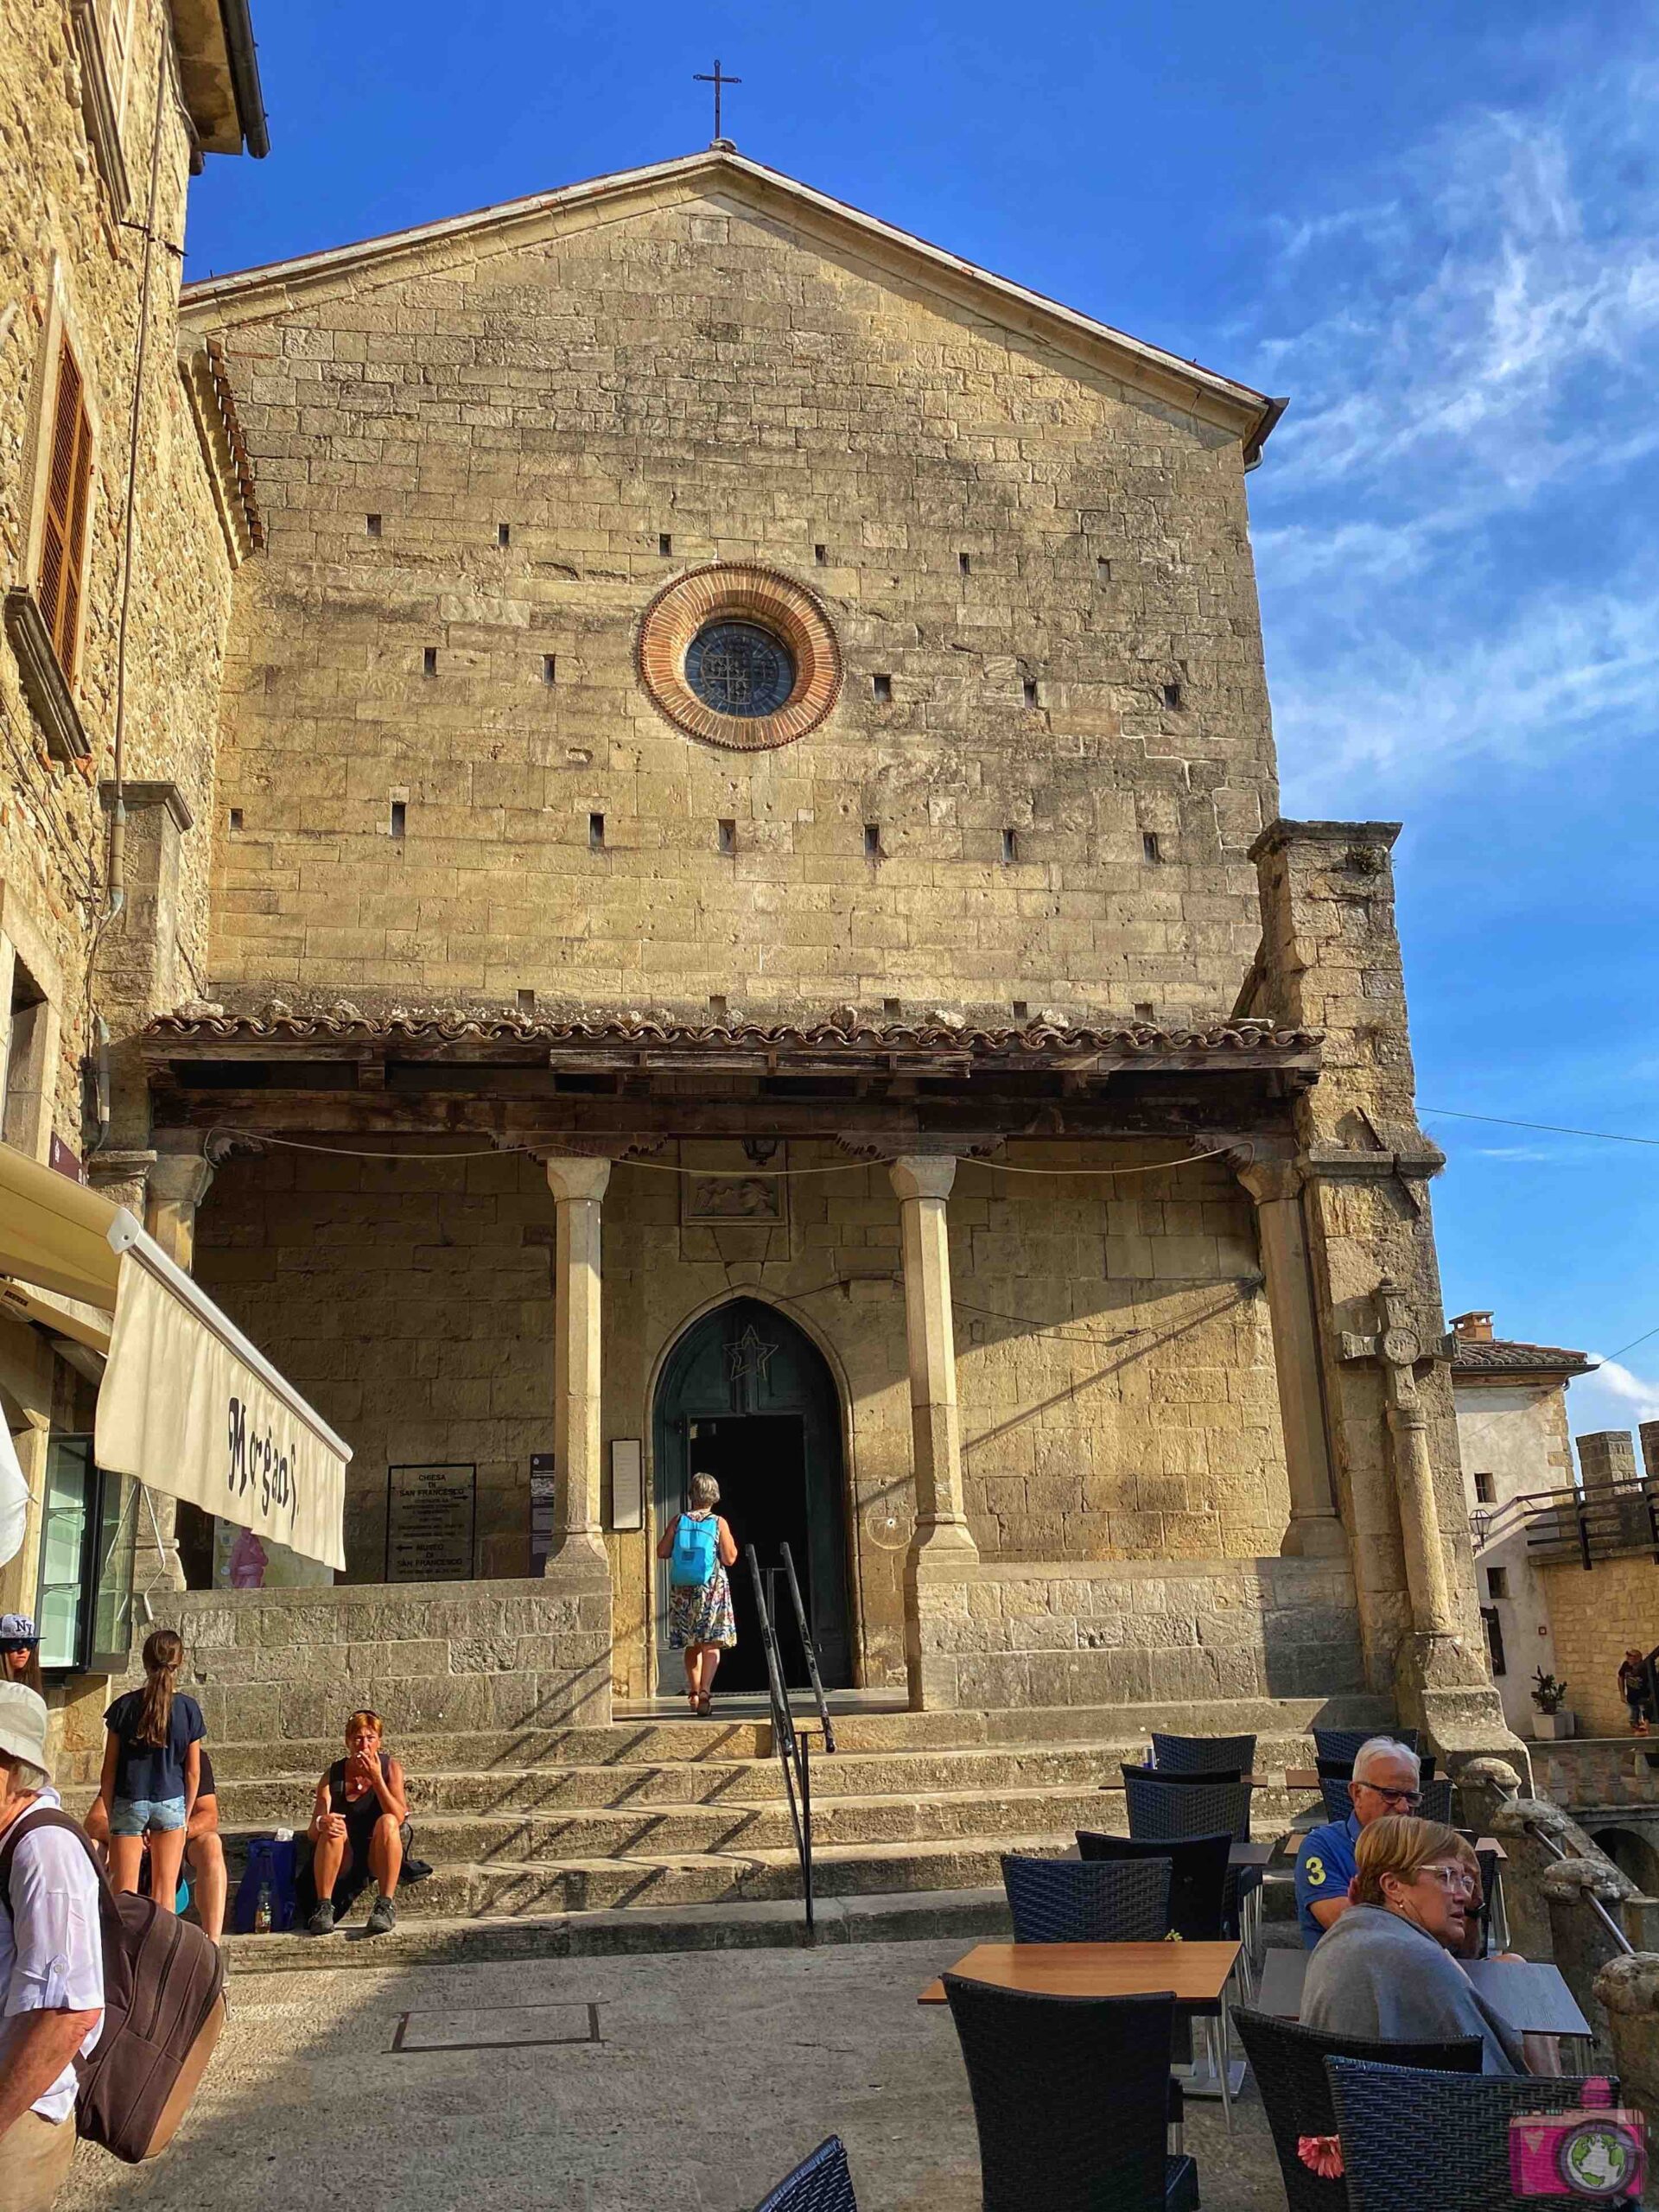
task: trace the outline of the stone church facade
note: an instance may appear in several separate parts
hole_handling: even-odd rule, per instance
[[[181,324],[232,394],[265,544],[234,573],[211,813],[190,835],[212,877],[203,988],[149,1004],[116,1041],[123,1134],[192,1195],[195,1272],[353,1446],[347,1581],[378,1586],[421,1560],[409,1498],[442,1492],[442,1586],[336,1594],[416,1675],[465,1663],[505,1678],[495,1713],[597,1717],[675,1686],[653,1541],[692,1471],[717,1473],[737,1532],[770,1564],[789,1541],[830,1675],[925,1707],[1109,1706],[1284,1697],[1384,1700],[1429,1724],[1449,1751],[1501,1745],[1468,1554],[1427,1184],[1442,1162],[1417,1125],[1389,869],[1395,825],[1280,820],[1245,493],[1280,403],[1043,300],[724,149],[187,289]],[[178,1528],[193,1584],[212,1576],[204,1531]],[[495,1593],[491,1634],[467,1640],[467,1606]]]

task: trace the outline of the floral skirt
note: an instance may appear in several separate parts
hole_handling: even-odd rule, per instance
[[[671,1587],[669,1621],[669,1648],[678,1650],[698,1645],[711,1645],[728,1649],[736,1646],[737,1636],[729,1582],[725,1567],[717,1565],[711,1580],[704,1585]]]

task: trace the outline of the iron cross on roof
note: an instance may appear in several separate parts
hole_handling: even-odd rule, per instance
[[[722,75],[721,63],[717,57],[712,75],[706,73],[695,73],[694,81],[710,83],[714,87],[715,146],[723,147],[729,143],[724,139],[722,129],[722,90],[725,86],[741,84],[742,80],[734,77]]]

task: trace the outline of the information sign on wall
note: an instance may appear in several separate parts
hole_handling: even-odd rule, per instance
[[[429,1464],[389,1467],[385,1577],[388,1583],[473,1579],[476,1480],[476,1464]]]

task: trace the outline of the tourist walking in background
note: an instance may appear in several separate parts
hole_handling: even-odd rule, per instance
[[[94,2050],[103,2031],[105,2002],[99,1878],[79,1835],[55,1824],[31,1831],[29,1817],[37,1809],[60,1810],[47,1755],[48,1712],[42,1697],[22,1683],[0,1679],[0,1866],[4,1866],[4,1896],[0,1900],[0,2212],[48,2212],[70,2169],[75,2145],[76,2060]]]
[[[1618,1686],[1626,1703],[1632,1732],[1640,1735],[1650,1733],[1651,1704],[1648,1662],[1638,1647],[1627,1648],[1618,1671]]]
[[[721,1496],[715,1477],[700,1472],[690,1478],[688,1508],[671,1522],[658,1544],[658,1557],[670,1561],[669,1648],[683,1651],[691,1711],[704,1718],[710,1714],[712,1688],[722,1651],[734,1648],[738,1638],[728,1571],[735,1562],[739,1553],[727,1521],[715,1511]]]
[[[309,1832],[313,1840],[312,1873],[317,1901],[308,1923],[308,1933],[317,1937],[334,1932],[337,1913],[344,1913],[372,1878],[378,1890],[365,1929],[370,1936],[388,1932],[396,1923],[395,1896],[410,1840],[406,1788],[402,1765],[384,1750],[384,1723],[375,1712],[364,1708],[352,1713],[346,1728],[346,1758],[334,1762],[319,1782]]]
[[[20,1682],[40,1694],[43,1688],[39,1660],[39,1636],[35,1622],[29,1616],[16,1613],[0,1614],[0,1681]]]
[[[145,1687],[118,1697],[104,1715],[108,1735],[98,1799],[108,1832],[111,1881],[118,1891],[137,1893],[147,1836],[149,1848],[151,1894],[159,1906],[174,1911],[189,1816],[200,1790],[200,1745],[206,1732],[202,1712],[193,1697],[175,1688],[185,1647],[177,1632],[164,1629],[152,1631],[143,1648]]]

